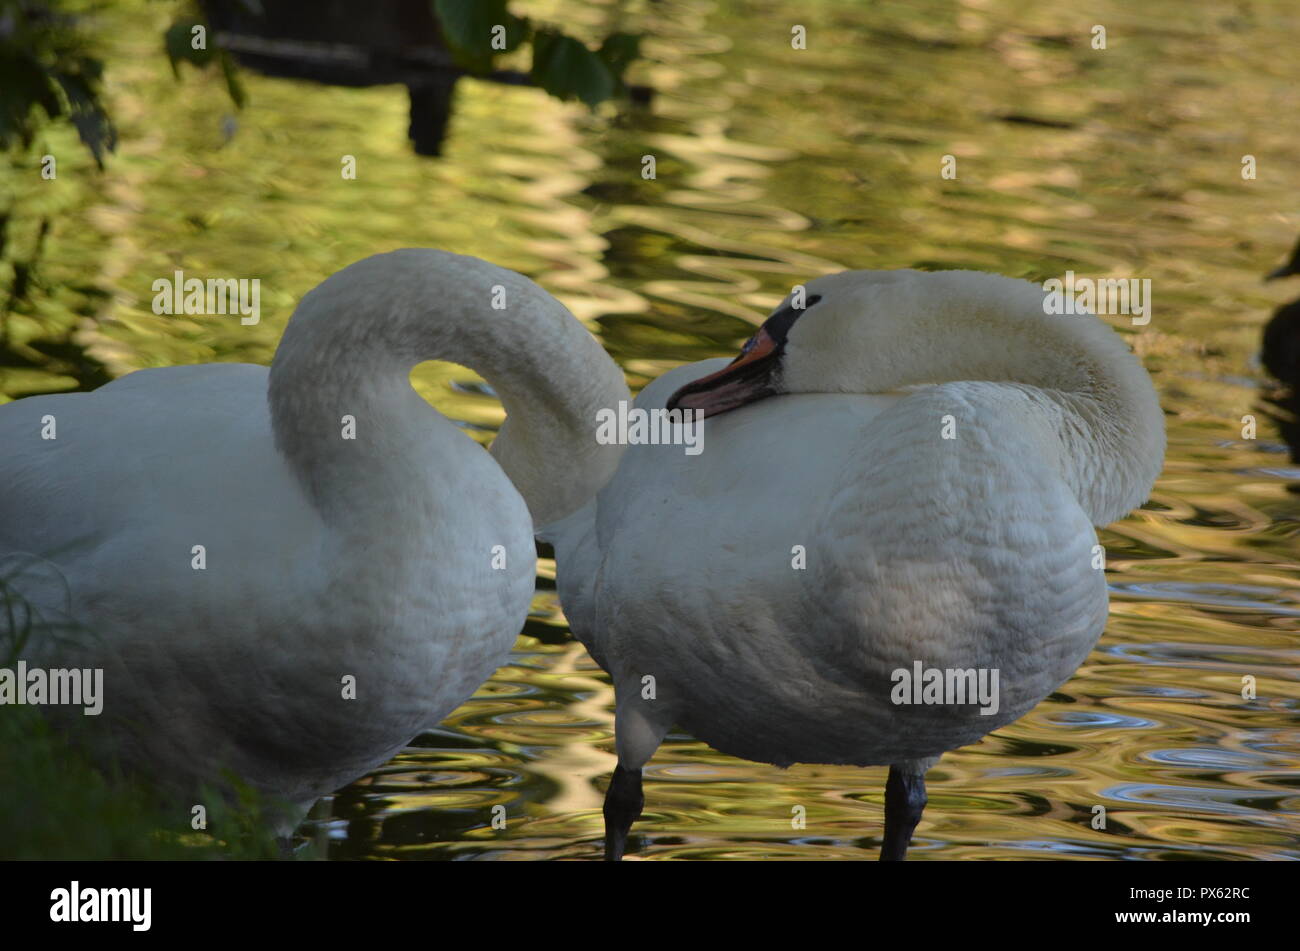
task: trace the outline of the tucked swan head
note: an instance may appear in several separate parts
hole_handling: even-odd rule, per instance
[[[1119,363],[1146,377],[1119,337],[1092,314],[1047,314],[1040,285],[983,272],[861,271],[827,275],[809,282],[801,296],[789,295],[760,327],[729,367],[682,387],[669,401],[669,408],[695,408],[710,416],[769,396],[787,393],[881,393],[904,385],[971,380],[1016,382],[1066,392],[1085,389],[1100,363]]]
[[[778,394],[883,393],[909,386],[974,381],[1030,386],[1054,420],[1073,471],[1072,483],[1098,524],[1105,524],[1144,499],[1162,464],[1165,440],[1163,418],[1150,377],[1119,335],[1092,313],[1054,314],[1039,284],[982,272],[847,271],[811,280],[801,295],[789,295],[761,326],[730,365],[681,387],[667,402],[668,408],[694,409],[710,417]]]

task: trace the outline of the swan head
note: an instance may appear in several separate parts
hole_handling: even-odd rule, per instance
[[[811,280],[801,291],[790,295],[773,311],[727,367],[680,387],[668,400],[667,408],[696,409],[707,418],[771,396],[792,393],[865,392],[863,365],[891,342],[882,338],[881,321],[872,319],[884,309],[894,313],[902,303],[897,292],[907,285],[908,306],[916,306],[917,285],[932,275],[914,271],[848,271]]]
[[[1063,388],[1086,380],[1087,370],[1075,355],[1096,345],[1125,348],[1103,323],[1094,317],[1047,317],[1041,284],[978,271],[859,270],[819,277],[786,298],[759,328],[730,365],[681,387],[668,401],[667,408],[694,409],[709,417],[773,395],[807,393],[883,393],[909,385],[964,380],[1012,381]]]

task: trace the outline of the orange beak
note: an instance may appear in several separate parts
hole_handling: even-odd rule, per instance
[[[703,418],[725,412],[776,394],[775,379],[781,348],[765,328],[760,328],[745,345],[740,355],[725,368],[687,384],[674,393],[667,402],[666,409],[695,409],[701,413]]]

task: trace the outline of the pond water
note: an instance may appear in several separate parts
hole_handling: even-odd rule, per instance
[[[11,314],[0,391],[9,396],[86,387],[139,367],[219,360],[268,362],[296,300],[327,275],[365,255],[404,246],[435,246],[481,256],[535,277],[596,332],[636,386],[683,361],[730,354],[793,283],[839,268],[978,268],[1039,280],[1065,273],[1152,280],[1151,323],[1114,319],[1154,376],[1170,425],[1167,463],[1149,504],[1104,532],[1113,605],[1106,635],[1077,675],[1022,720],[944,758],[929,776],[930,801],[909,858],[1300,858],[1300,570],[1300,474],[1261,398],[1265,376],[1255,355],[1271,309],[1300,294],[1300,283],[1261,284],[1300,233],[1297,106],[1300,60],[1280,53],[1300,28],[1300,10],[1287,3],[1083,2],[1054,11],[1027,0],[833,2],[665,0],[647,5],[570,1],[516,5],[593,36],[623,27],[647,33],[637,79],[659,90],[652,110],[595,116],[530,89],[462,81],[445,158],[417,159],[407,147],[405,90],[328,88],[246,75],[250,106],[233,117],[218,79],[186,70],[176,82],[158,48],[167,10],[138,1],[99,15],[122,146],[99,177],[62,132],[49,138],[62,160],[59,179],[38,190],[0,180],[0,192],[16,201],[8,258],[30,252],[40,216],[52,217],[32,301]],[[612,768],[612,688],[583,648],[571,639],[553,593],[553,565],[543,558],[534,612],[508,664],[443,725],[385,767],[317,805],[307,826],[331,858],[521,859],[598,857],[603,789]],[[880,842],[885,770],[806,766],[783,770],[724,757],[686,735],[673,734],[646,769],[646,812],[631,841],[637,858],[875,859]],[[153,315],[151,282],[175,271],[261,278],[261,322]],[[463,368],[429,365],[415,373],[421,392],[485,441],[503,418],[494,397]],[[791,49],[791,25],[807,26],[808,50]],[[342,155],[356,156],[357,180],[340,177]],[[657,156],[656,179],[641,178],[644,154]],[[1242,700],[1242,676],[1257,678],[1257,698]],[[505,806],[506,829],[491,828],[491,806]],[[1091,47],[1095,24],[1107,27],[1107,49]],[[806,808],[806,829],[791,830],[793,806]],[[1258,438],[1243,438],[1245,415],[1258,417]],[[956,158],[957,179],[940,176],[945,155]],[[1244,155],[1256,157],[1257,178],[1242,178]],[[1107,809],[1107,829],[1091,828],[1096,805]]]

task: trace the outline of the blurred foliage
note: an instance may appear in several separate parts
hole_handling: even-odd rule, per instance
[[[628,66],[639,54],[640,36],[623,33],[609,34],[596,52],[552,26],[543,26],[510,13],[505,0],[432,0],[445,39],[457,63],[471,73],[482,75],[491,71],[497,54],[515,51],[531,40],[533,56],[530,74],[533,81],[548,93],[562,100],[577,99],[593,107],[625,92],[624,75]],[[493,49],[493,32],[499,27],[504,29],[503,49]]]
[[[275,859],[284,855],[271,827],[274,806],[232,774],[224,777],[227,795],[209,787],[198,792],[197,801],[207,804],[206,830],[193,830],[188,808],[178,808],[143,780],[96,768],[78,746],[76,730],[57,730],[35,706],[0,703],[0,860],[86,860]],[[13,670],[33,638],[52,635],[6,577],[0,575],[0,667]],[[310,844],[297,857],[315,857]]]
[[[0,0],[0,150],[29,149],[44,122],[64,120],[71,122],[100,168],[118,139],[102,95],[103,64],[82,29],[82,6],[62,0]],[[609,34],[596,51],[559,30],[510,13],[505,0],[430,0],[455,62],[472,75],[490,74],[498,54],[515,52],[531,41],[533,52],[530,76],[537,85],[561,100],[579,99],[591,107],[625,92],[624,73],[639,54],[640,36],[624,33]],[[184,10],[165,31],[162,46],[178,79],[182,62],[198,69],[221,69],[230,98],[238,109],[248,100],[232,56],[214,42],[210,29],[191,2],[183,2]],[[241,0],[252,13],[261,9],[258,0]],[[504,29],[504,43],[494,35],[498,28]]]
[[[78,748],[47,722],[36,707],[0,704],[0,836],[0,860],[97,860],[268,859],[283,857],[278,841],[261,818],[264,808],[257,794],[245,786],[238,786],[233,804],[209,792],[201,800],[209,803],[206,831],[193,831],[184,812],[169,808],[156,792],[139,780],[104,773],[92,766]]]
[[[529,21],[509,13],[504,0],[433,0],[434,13],[442,29],[443,35],[457,63],[469,72],[481,74],[491,71],[496,53],[514,51],[524,44],[533,31]],[[492,32],[498,25],[505,28],[505,50],[492,49]]]
[[[29,0],[0,0],[0,150],[29,149],[44,121],[67,120],[75,126],[79,136],[102,169],[105,154],[116,147],[116,132],[101,99],[103,64],[92,52],[74,17],[57,11],[52,3]]]
[[[209,29],[205,21],[194,16],[181,16],[164,33],[164,46],[176,78],[180,78],[180,63],[187,62],[196,68],[205,69],[215,64],[221,69],[229,95],[236,108],[243,108],[247,99],[233,59],[227,51],[216,46],[210,42]]]

